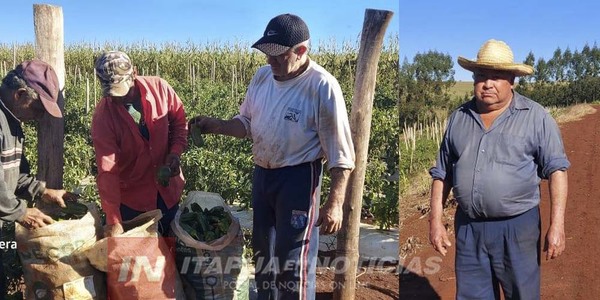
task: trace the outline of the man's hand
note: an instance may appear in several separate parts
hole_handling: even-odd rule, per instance
[[[444,256],[447,254],[448,248],[452,245],[448,237],[446,228],[442,222],[438,220],[431,220],[430,223],[429,240],[435,250]]]
[[[47,188],[44,192],[41,197],[42,201],[51,204],[55,204],[61,207],[66,207],[64,201],[71,201],[76,202],[78,198],[76,194],[68,192],[64,190],[59,190]]]
[[[566,244],[565,234],[564,231],[564,227],[558,226],[550,226],[545,238],[544,251],[546,251],[546,260],[558,258],[556,257],[560,256],[564,252]]]
[[[25,213],[22,218],[16,221],[23,226],[28,229],[34,229],[46,226],[46,225],[54,223],[54,220],[49,216],[45,214],[36,208],[27,208]]]
[[[329,201],[319,210],[319,218],[317,219],[316,226],[320,226],[320,234],[332,234],[340,230],[342,225],[343,217],[343,210],[342,205],[338,204],[332,204],[331,206]]]
[[[321,234],[333,234],[341,229],[343,218],[343,207],[345,199],[345,193],[351,170],[335,167],[330,170],[331,179],[330,192],[327,201],[319,211],[319,217],[314,225],[321,226],[320,231]]]
[[[117,236],[125,232],[124,231],[124,230],[121,224],[122,223],[116,223],[112,225],[106,225],[104,229],[104,237],[112,237]]]
[[[171,153],[166,156],[165,162],[165,166],[166,165],[170,168],[171,172],[170,176],[173,177],[179,175],[180,171],[180,159],[179,155],[172,153]]]
[[[203,134],[218,134],[236,137],[237,138],[245,138],[247,134],[246,129],[243,123],[239,120],[235,118],[228,120],[224,120],[200,115],[191,119],[188,123],[188,132],[191,133],[195,130],[199,130]]]
[[[549,177],[549,187],[551,207],[550,214],[550,225],[545,238],[544,251],[547,251],[546,256],[546,260],[550,259],[554,259],[561,255],[565,248],[566,243],[564,225],[565,213],[568,191],[568,180],[567,171],[558,170],[552,173]]]
[[[188,132],[192,133],[192,130],[200,130],[201,133],[214,133],[210,130],[214,127],[216,119],[209,117],[200,115],[191,119],[188,123]]]

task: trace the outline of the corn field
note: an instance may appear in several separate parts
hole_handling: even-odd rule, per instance
[[[100,86],[94,74],[94,61],[96,56],[104,50],[120,50],[129,54],[140,75],[157,75],[167,80],[173,87],[183,102],[188,118],[199,114],[228,119],[237,114],[248,84],[253,75],[259,67],[266,64],[266,56],[255,50],[251,50],[250,45],[237,42],[216,44],[174,43],[155,44],[144,42],[129,44],[100,44],[83,43],[65,46],[65,152],[64,183],[66,189],[83,189],[85,198],[98,201],[93,178],[96,173],[94,154],[89,131],[94,108],[101,95]],[[365,209],[383,212],[374,216],[380,227],[387,228],[397,223],[399,191],[398,181],[389,178],[398,171],[400,151],[398,147],[400,129],[397,109],[399,85],[399,51],[398,36],[390,36],[385,41],[380,60],[374,106],[369,155],[364,197]],[[201,190],[219,193],[230,202],[236,201],[250,207],[252,162],[250,141],[211,135],[205,138],[206,145],[200,149],[191,145],[182,157],[182,168],[187,181],[185,191]],[[321,45],[311,45],[310,57],[334,75],[340,83],[350,113],[358,52],[357,44],[345,43],[341,45],[325,43]],[[21,61],[34,58],[35,52],[33,44],[0,44],[0,75],[3,76]],[[27,156],[34,168],[37,161],[35,153],[36,145],[35,124],[25,124]],[[326,173],[323,183],[323,203],[327,195],[329,180]]]

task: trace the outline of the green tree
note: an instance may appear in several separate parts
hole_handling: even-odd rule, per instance
[[[570,81],[574,80],[574,76],[573,71],[571,68],[573,60],[573,54],[569,48],[568,46],[565,51],[563,53],[561,61],[562,63],[562,73],[561,78],[566,81]]]
[[[400,67],[400,103],[409,103],[417,101],[415,95],[413,92],[416,88],[416,82],[414,79],[414,68],[412,64],[407,61],[409,60],[405,57],[401,66]]]
[[[430,51],[424,54],[417,54],[414,59],[415,73],[415,78],[417,82],[423,84],[425,88],[425,96],[430,97],[434,103],[441,98],[444,98],[447,94],[449,88],[454,85],[454,72],[452,59],[450,55],[441,53],[436,51]]]
[[[533,74],[528,76],[523,76],[519,78],[519,85],[525,86],[530,83],[531,83],[534,78]],[[530,51],[525,60],[524,63],[525,64],[532,66],[535,66],[535,57],[533,53],[533,52]]]
[[[551,73],[551,68],[549,67],[547,62],[542,58],[540,58],[537,63],[535,67],[536,71],[534,74],[535,81],[538,83],[546,83],[550,81]]]
[[[559,46],[555,51],[554,50],[553,56],[547,63],[550,74],[550,79],[554,81],[562,81],[563,79],[563,71],[564,67],[562,59],[562,51]]]
[[[435,51],[429,51],[425,53],[417,53],[411,63],[405,58],[400,69],[400,124],[406,123],[410,124],[418,120],[434,119],[431,110],[435,107],[440,107],[448,109],[451,102],[450,89],[455,83],[453,65],[452,59],[450,55]]]
[[[581,58],[580,59],[585,62],[589,62],[584,66],[584,74],[582,74],[582,77],[593,76],[594,72],[594,67],[593,62],[592,51],[589,45],[586,43],[582,49],[581,54],[580,53]]]
[[[577,51],[575,51],[569,63],[570,68],[569,73],[569,79],[570,81],[583,79],[586,75],[587,71],[586,65],[587,65],[585,56]]]
[[[595,42],[594,45],[591,50],[589,56],[590,66],[592,70],[589,75],[589,76],[596,77],[600,75],[600,50],[597,46]]]

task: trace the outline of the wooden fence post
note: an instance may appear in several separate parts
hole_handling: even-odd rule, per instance
[[[86,72],[86,107],[85,111],[87,115],[90,111],[90,86],[89,79]]]
[[[33,4],[34,16],[34,20],[36,57],[41,60],[45,61],[53,67],[58,77],[60,89],[58,101],[58,104],[64,115],[64,97],[63,92],[65,81],[64,46],[63,14],[61,7],[43,4]],[[37,175],[38,179],[45,181],[47,186],[54,189],[60,189],[63,187],[64,147],[64,118],[55,118],[46,113],[38,127],[38,168]]]
[[[337,243],[336,258],[342,258],[336,265],[334,293],[334,299],[343,300],[355,298],[356,284],[356,277],[359,254],[359,234],[363,192],[366,169],[368,148],[372,116],[372,111],[378,63],[387,26],[393,14],[391,11],[366,9],[358,58],[350,120],[350,125],[356,156],[355,168],[350,177],[346,194],[346,200],[344,204],[344,218],[342,227],[337,237]]]

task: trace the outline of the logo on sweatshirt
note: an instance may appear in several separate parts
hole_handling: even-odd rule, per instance
[[[292,121],[297,123],[299,121],[299,117],[301,112],[300,110],[294,108],[288,107],[286,113],[284,117],[284,120]]]

